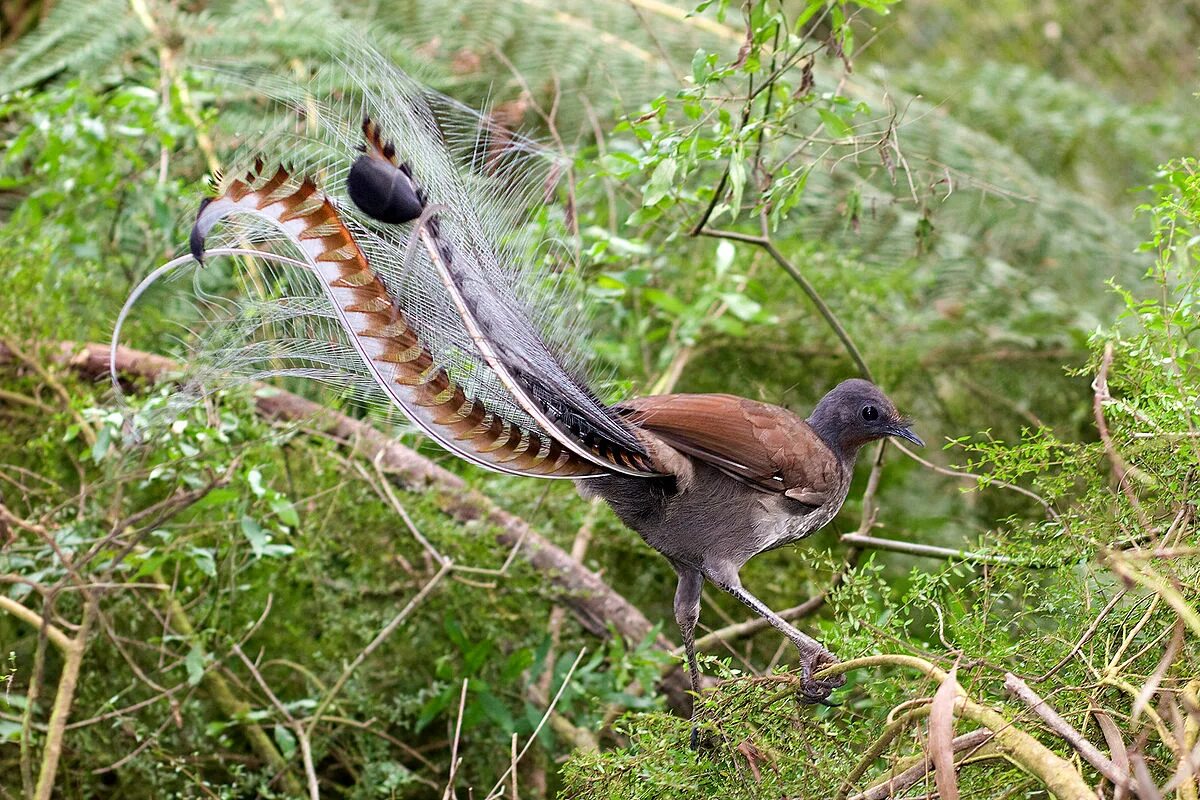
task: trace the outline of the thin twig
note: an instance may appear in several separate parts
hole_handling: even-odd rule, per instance
[[[484,800],[490,800],[496,796],[496,790],[502,787],[509,773],[522,759],[537,738],[540,732],[553,713],[555,708],[569,684],[570,680],[579,664],[586,653],[586,648],[581,648],[580,652],[565,675],[557,692],[517,757],[513,765],[509,767],[487,794]]]
[[[353,673],[404,621],[413,610],[425,599],[438,583],[453,567],[453,562],[448,560],[443,563],[438,571],[430,580],[355,658],[343,671],[329,691],[325,695],[313,713],[312,718],[305,733],[310,736],[324,713]]]
[[[1030,566],[1034,566],[1008,556],[986,554],[912,542],[862,535],[855,532],[841,535],[841,541],[861,547],[901,553],[916,556],[955,560],[978,563]]]
[[[1131,779],[1127,774],[1122,774],[1111,761],[1091,742],[1065,720],[1042,698],[1035,692],[1019,677],[1010,672],[1005,675],[1004,688],[1023,702],[1056,734],[1070,745],[1093,767],[1115,785],[1124,785]]]
[[[283,717],[298,739],[307,780],[310,800],[319,800],[319,786],[312,757],[310,740],[304,728],[278,698],[263,677],[257,666],[247,657],[239,644],[234,644],[232,650],[244,664],[271,703]]]
[[[470,679],[463,679],[454,734],[452,742],[449,773],[446,787],[442,796],[444,800],[448,800],[456,796],[453,791],[457,771],[460,761],[458,754],[460,742],[462,721],[464,713],[467,692]]]

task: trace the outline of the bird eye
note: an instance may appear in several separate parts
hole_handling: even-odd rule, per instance
[[[862,418],[867,421],[870,422],[877,420],[879,416],[878,409],[872,405],[863,406],[861,413]]]

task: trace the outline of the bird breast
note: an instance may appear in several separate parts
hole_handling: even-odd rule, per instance
[[[762,552],[781,547],[806,537],[828,524],[838,513],[848,494],[850,481],[845,479],[839,481],[834,495],[825,503],[817,507],[807,506],[783,495],[763,495],[759,503],[760,512],[757,516],[755,528]]]

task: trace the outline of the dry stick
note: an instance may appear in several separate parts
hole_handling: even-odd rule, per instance
[[[924,778],[932,767],[932,762],[927,756],[911,767],[872,786],[858,794],[852,796],[847,800],[885,800],[906,790]],[[951,744],[952,751],[956,753],[966,750],[976,751],[992,739],[994,735],[990,730],[983,728],[954,738]]]
[[[234,644],[233,651],[246,667],[271,703],[282,716],[298,738],[307,780],[310,800],[319,800],[319,786],[312,757],[310,740],[304,729],[290,712],[280,701],[263,677],[257,666],[247,657],[239,644]]]
[[[1094,793],[1071,763],[1057,755],[1032,736],[1017,728],[1001,714],[993,709],[971,700],[959,686],[955,706],[955,715],[981,724],[993,731],[997,745],[1009,756],[1041,781],[1061,800],[1094,800]],[[834,664],[816,673],[815,678],[822,679],[857,669],[888,665],[913,668],[940,683],[949,679],[947,673],[926,660],[915,656],[892,654],[860,658]]]
[[[49,800],[53,793],[56,774],[61,755],[65,728],[74,698],[84,653],[92,624],[97,612],[98,599],[93,594],[86,600],[80,625],[68,648],[64,651],[64,660],[52,710],[48,723],[39,775],[34,796],[36,800]]]
[[[469,679],[464,679],[463,681],[454,734],[452,742],[449,774],[447,784],[442,796],[445,800],[457,796],[452,791],[460,761],[458,754],[461,732],[461,728],[464,711]]]
[[[554,710],[566,689],[576,669],[587,651],[586,648],[582,648],[572,665],[564,677],[559,689],[524,746],[518,754],[515,763],[519,763],[537,738],[541,730],[552,715]],[[491,800],[495,795],[496,790],[502,787],[509,773],[507,769],[485,797],[485,800]],[[514,769],[510,765],[509,770]]]
[[[428,595],[446,574],[452,570],[453,562],[447,559],[428,582],[355,658],[344,670],[316,708],[305,734],[311,737],[312,733],[325,711],[357,668],[402,624],[407,617]]]
[[[1091,765],[1114,785],[1127,785],[1130,780],[1130,776],[1121,772],[1110,759],[1103,754],[1099,749],[1064,719],[1042,698],[1035,692],[1019,677],[1010,672],[1005,675],[1004,688],[1026,704],[1056,734],[1069,744]]]

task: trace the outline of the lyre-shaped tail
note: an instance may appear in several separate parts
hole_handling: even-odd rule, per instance
[[[429,195],[410,165],[398,159],[396,146],[384,139],[378,125],[368,117],[363,121],[364,153],[353,165],[347,181],[350,196],[359,209],[374,220],[391,225],[413,223],[411,236],[419,241],[478,352],[520,408],[572,453],[607,470],[634,475],[656,475],[656,468],[644,445],[624,420],[600,402],[590,390],[570,375],[534,328],[519,304],[494,282],[498,269],[488,270],[500,258],[484,239],[482,227],[471,218],[469,196],[456,197],[458,185],[442,186],[450,202],[441,204]]]
[[[578,308],[560,292],[569,256],[531,222],[530,206],[543,199],[558,166],[531,142],[419,86],[366,45],[348,45],[345,59],[304,86],[262,75],[234,79],[276,100],[276,117],[248,153],[253,168],[235,172],[201,208],[189,241],[194,259],[201,263],[207,245],[252,245],[268,269],[303,266],[303,280],[250,281],[263,296],[217,298],[240,312],[233,321],[200,338],[201,348],[215,355],[209,374],[219,383],[232,375],[302,375],[345,384],[377,398],[381,394],[436,442],[465,460],[504,473],[577,479],[615,473],[646,477],[662,473],[638,429],[600,400],[579,375]],[[302,258],[294,261],[274,251],[281,236]]]
[[[435,360],[369,263],[335,208],[311,179],[295,179],[281,166],[270,177],[251,172],[230,182],[221,196],[205,202],[198,215],[190,241],[195,260],[203,261],[205,239],[217,223],[233,214],[249,214],[275,224],[302,253],[304,262],[323,286],[339,320],[379,388],[425,433],[451,452],[472,463],[499,472],[532,476],[575,478],[600,473],[594,466],[563,448],[559,442],[490,408],[480,399],[470,397]]]

